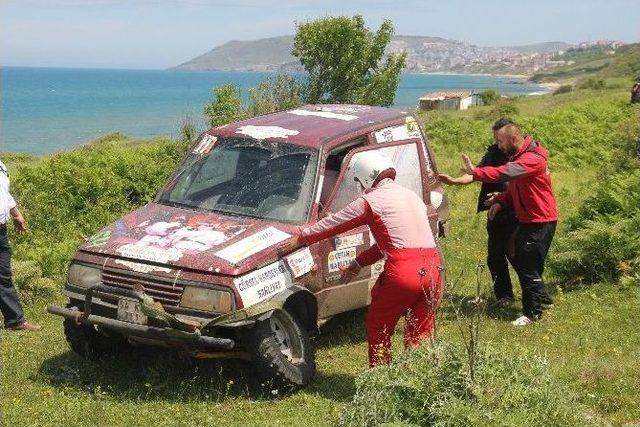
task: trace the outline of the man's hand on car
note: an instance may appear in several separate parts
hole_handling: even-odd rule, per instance
[[[361,271],[361,267],[356,261],[352,261],[348,266],[339,267],[341,272],[340,279],[340,283],[345,284],[351,282],[356,275]]]

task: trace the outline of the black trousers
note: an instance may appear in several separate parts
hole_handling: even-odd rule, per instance
[[[539,318],[542,313],[542,304],[551,304],[553,301],[543,282],[544,263],[556,229],[556,222],[520,224],[516,230],[515,241],[515,265],[522,289],[523,314],[531,318]]]
[[[517,220],[511,211],[506,212],[499,212],[493,220],[487,220],[486,228],[488,237],[487,242],[487,265],[491,274],[494,292],[497,299],[505,298],[514,299],[513,289],[508,266],[508,262],[514,265],[514,261],[510,258],[508,248],[510,240],[517,227]]]
[[[11,327],[25,322],[23,309],[12,281],[11,264],[11,250],[7,235],[6,225],[1,223],[0,228],[0,310],[4,318],[5,327]]]

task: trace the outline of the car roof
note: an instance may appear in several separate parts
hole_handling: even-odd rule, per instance
[[[343,104],[320,104],[316,105],[306,105],[289,110],[263,115],[210,129],[207,133],[221,137],[251,137],[257,139],[266,139],[290,143],[320,149],[324,144],[334,140],[338,137],[380,124],[389,122],[409,116],[407,112],[390,108],[370,106]]]

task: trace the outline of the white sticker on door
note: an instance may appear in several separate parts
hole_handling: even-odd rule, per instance
[[[363,233],[353,234],[355,235],[341,236],[334,238],[335,245],[335,249],[338,250],[359,246],[364,244]]]

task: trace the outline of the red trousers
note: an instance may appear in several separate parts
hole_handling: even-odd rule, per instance
[[[366,320],[366,329],[369,348],[369,366],[391,363],[391,338],[398,321],[402,315],[406,320],[404,339],[405,348],[416,348],[423,340],[432,337],[435,326],[435,316],[442,294],[444,276],[441,272],[441,260],[437,248],[421,249],[396,249],[388,253],[384,270],[371,290],[371,301]]]

